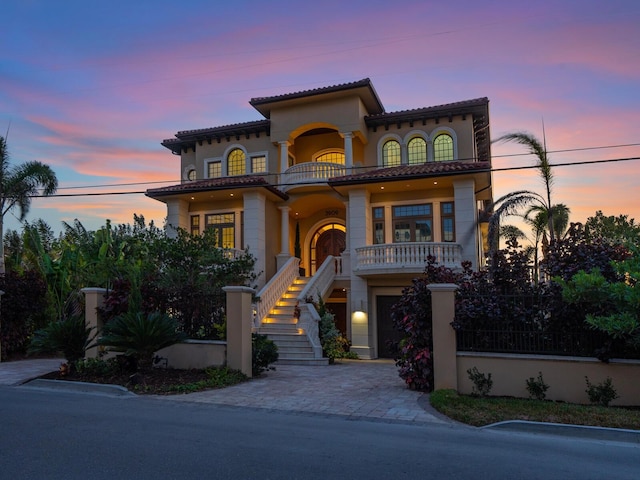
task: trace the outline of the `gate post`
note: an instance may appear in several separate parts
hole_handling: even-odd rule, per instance
[[[85,323],[86,327],[92,328],[91,334],[96,335],[96,340],[101,333],[103,325],[98,314],[98,309],[104,305],[104,301],[107,290],[103,288],[98,288],[91,287],[81,289],[81,291],[85,296]],[[99,354],[99,348],[95,345],[85,351],[85,358],[98,358]]]
[[[252,335],[253,319],[252,296],[255,290],[249,287],[243,286],[228,286],[223,288],[226,294],[227,336],[227,365],[233,369],[239,370],[249,377],[252,377]]]
[[[454,321],[455,311],[455,292],[459,286],[453,284],[430,284],[426,287],[431,291],[432,307],[433,355],[434,381],[434,390],[443,389],[451,389],[458,390],[457,371],[457,354],[456,333],[450,323]]]

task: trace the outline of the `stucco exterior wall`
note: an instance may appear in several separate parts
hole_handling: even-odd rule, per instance
[[[155,354],[160,357],[167,358],[167,368],[184,369],[200,369],[212,366],[222,366],[226,364],[226,342],[222,341],[187,340],[185,342],[173,345],[160,350]]]

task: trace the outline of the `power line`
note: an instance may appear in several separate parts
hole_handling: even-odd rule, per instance
[[[112,187],[142,185],[151,185],[171,183],[179,183],[181,180],[163,180],[161,181],[138,182],[105,184],[95,185],[89,185],[62,187],[58,187],[58,191],[63,190]],[[640,143],[632,143],[630,144],[622,144],[599,146],[575,148],[549,151],[547,151],[548,154],[557,153],[561,153],[607,149],[633,147],[640,146]],[[499,155],[492,155],[492,159],[499,158],[507,158],[532,155],[528,151],[527,153],[523,153]],[[469,158],[465,159],[459,159],[459,161],[472,160],[476,160],[473,158]],[[354,167],[354,169],[365,169],[371,167]],[[492,171],[501,171],[505,169],[496,169]],[[522,167],[525,168],[536,168],[536,166],[532,166],[530,167]],[[554,166],[564,166],[564,164],[557,164]],[[518,167],[513,167],[513,169],[518,169]]]
[[[99,192],[71,194],[37,195],[30,196],[30,198],[54,198],[99,196],[122,195],[145,194],[146,190],[142,191],[110,192]],[[551,168],[560,167],[610,163],[640,160],[640,157],[626,157],[624,158],[582,161],[559,163],[551,164]],[[478,171],[482,172],[498,172],[522,170],[540,168],[536,165],[521,166],[497,168],[492,168]],[[299,185],[290,183],[276,183],[268,185],[277,187]],[[307,182],[306,185],[319,184],[323,184],[327,182],[317,181],[319,182]],[[275,176],[279,174],[268,174],[264,176]],[[161,183],[159,182],[145,182],[148,183]],[[246,188],[241,186],[235,188]],[[359,167],[362,168],[371,168],[369,167]],[[144,182],[139,184],[146,184]]]

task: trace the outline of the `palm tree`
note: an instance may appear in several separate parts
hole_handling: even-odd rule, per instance
[[[513,215],[519,215],[523,208],[532,205],[546,212],[547,226],[549,233],[549,240],[552,244],[556,240],[554,216],[551,200],[551,192],[553,181],[553,175],[547,154],[546,145],[530,134],[525,132],[515,132],[500,137],[493,142],[515,142],[526,146],[531,154],[535,155],[537,159],[537,169],[544,183],[545,191],[545,196],[526,190],[512,192],[495,201],[492,206],[493,212],[489,222],[489,245],[490,251],[496,251],[500,221],[506,216]]]
[[[4,216],[15,207],[19,209],[19,219],[23,221],[29,210],[32,197],[39,194],[46,196],[54,194],[57,189],[57,179],[55,174],[49,166],[37,161],[32,161],[16,166],[10,165],[8,151],[5,138],[0,136],[0,274],[5,274],[4,249]]]

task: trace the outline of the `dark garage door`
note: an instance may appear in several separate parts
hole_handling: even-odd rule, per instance
[[[399,296],[376,296],[376,303],[377,332],[378,342],[377,346],[378,350],[378,357],[383,358],[393,358],[393,354],[388,345],[388,341],[399,341],[402,337],[401,333],[394,328],[391,316],[391,310],[393,306],[401,297]]]

